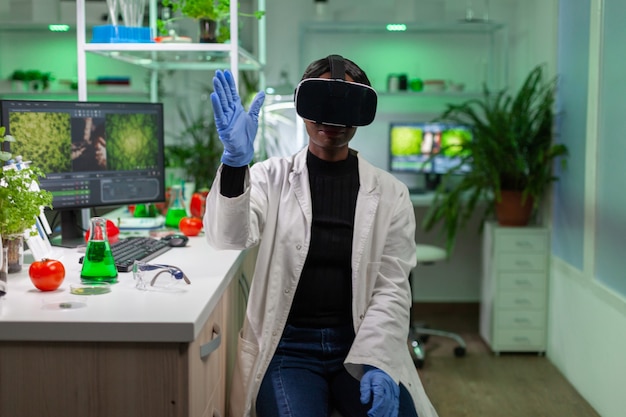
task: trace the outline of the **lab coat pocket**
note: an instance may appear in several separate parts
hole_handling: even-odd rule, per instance
[[[246,395],[248,391],[251,375],[258,355],[259,349],[257,345],[247,340],[242,337],[242,332],[240,331],[238,340],[237,353],[237,358],[233,372],[232,386],[230,402],[232,410],[240,410],[237,412],[233,412],[232,415],[237,416],[243,415],[246,405]]]

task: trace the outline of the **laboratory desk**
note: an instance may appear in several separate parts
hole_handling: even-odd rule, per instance
[[[247,252],[213,250],[202,237],[194,237],[185,248],[174,248],[149,262],[175,265],[181,268],[191,280],[191,284],[177,291],[165,292],[141,291],[135,288],[131,273],[120,273],[119,280],[108,294],[81,296],[70,294],[70,284],[79,282],[81,253],[75,249],[63,249],[59,255],[66,268],[66,278],[58,291],[40,292],[30,282],[27,263],[22,271],[8,276],[8,292],[1,302],[0,319],[0,416],[13,417],[148,417],[202,417],[224,416],[228,371],[232,364],[237,335],[243,316],[245,297],[241,280],[249,257]]]

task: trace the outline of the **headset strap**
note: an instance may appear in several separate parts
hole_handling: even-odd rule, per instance
[[[343,57],[339,55],[328,55],[329,62],[331,75],[331,79],[338,79],[345,80],[345,63]]]

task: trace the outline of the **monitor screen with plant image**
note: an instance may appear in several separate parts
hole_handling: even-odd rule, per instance
[[[51,243],[71,247],[84,242],[85,217],[90,218],[89,210],[96,207],[124,205],[165,201],[165,186],[163,109],[161,103],[132,103],[2,100],[0,104],[1,123],[16,140],[11,145],[11,152],[40,169],[46,176],[40,180],[40,187],[53,195],[52,209],[60,215],[60,230],[52,220],[54,234]]]
[[[472,136],[471,126],[457,125],[435,122],[391,122],[389,136],[389,170],[393,173],[414,173],[425,177],[425,191],[431,191],[439,184],[442,175],[452,172],[460,174],[469,172],[471,168],[468,158],[467,149],[462,146],[463,143],[471,140]]]

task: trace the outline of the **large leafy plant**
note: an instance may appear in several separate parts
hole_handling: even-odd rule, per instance
[[[0,234],[3,238],[7,238],[11,235],[20,234],[29,229],[36,223],[36,218],[40,213],[42,207],[51,207],[52,194],[47,191],[38,189],[39,179],[43,175],[41,171],[34,167],[26,166],[20,169],[1,169],[0,174]],[[0,125],[0,140],[2,147],[0,154],[0,159],[3,165],[12,158],[12,154],[6,149],[7,144],[15,141],[14,137],[5,134],[5,128]]]
[[[423,222],[424,229],[429,230],[440,224],[445,237],[448,252],[452,252],[458,230],[463,227],[477,208],[484,205],[483,222],[494,213],[495,203],[501,201],[501,191],[521,191],[523,200],[531,199],[535,209],[539,208],[548,188],[557,178],[554,173],[554,161],[562,156],[561,162],[565,164],[568,151],[564,144],[554,143],[554,112],[556,79],[546,79],[544,65],[538,65],[530,71],[520,89],[513,95],[507,89],[494,93],[484,86],[482,98],[469,100],[460,104],[449,104],[438,120],[473,126],[473,138],[453,145],[458,153],[464,155],[457,168],[468,162],[472,165],[472,171],[463,175],[455,181],[456,168],[449,171],[436,192],[435,198]]]

